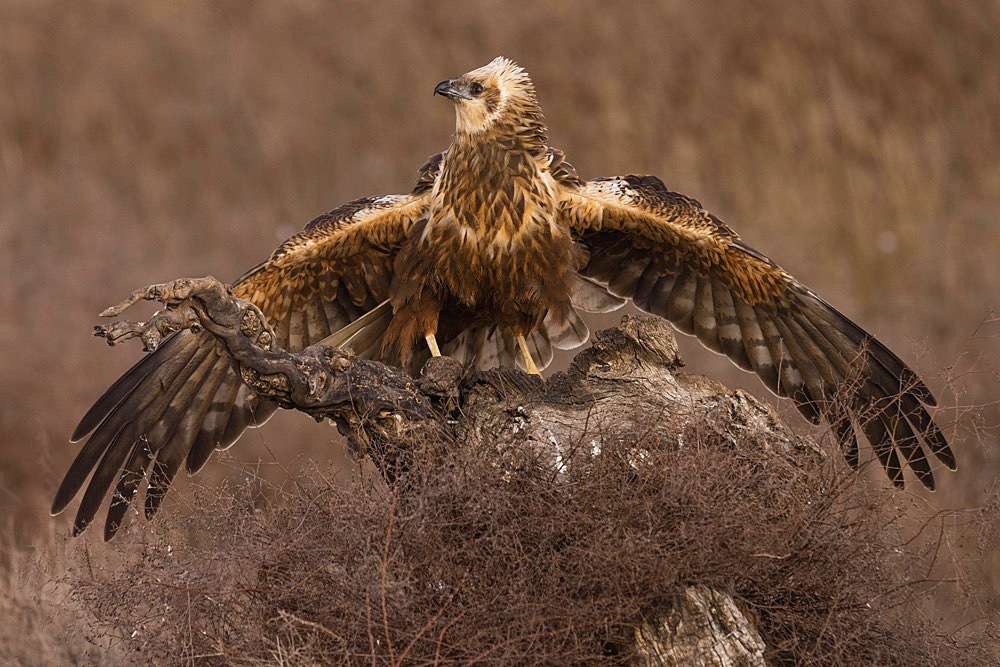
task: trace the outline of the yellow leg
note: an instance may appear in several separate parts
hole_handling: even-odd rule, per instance
[[[441,355],[434,333],[429,333],[425,335],[425,340],[432,355],[432,356],[437,357],[441,356]]]
[[[515,334],[516,341],[521,352],[525,367],[528,373],[533,375],[542,376],[532,358],[524,336],[520,334]]]

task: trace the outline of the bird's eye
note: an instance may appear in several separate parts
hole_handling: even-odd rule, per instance
[[[484,91],[483,85],[477,82],[471,84],[469,89],[471,94],[474,96],[480,96]]]

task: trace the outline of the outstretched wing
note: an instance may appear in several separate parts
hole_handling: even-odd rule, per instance
[[[858,452],[855,425],[865,434],[894,484],[903,486],[902,466],[907,464],[926,487],[933,488],[933,477],[924,446],[952,470],[956,464],[949,446],[927,410],[936,401],[926,385],[893,352],[759,252],[745,245],[736,234],[694,200],[668,190],[659,179],[649,176],[629,176],[594,180],[564,189],[560,211],[591,255],[581,273],[603,284],[615,295],[632,299],[638,308],[670,320],[681,332],[694,335],[709,348],[728,357],[741,368],[754,371],[775,394],[791,398],[805,417],[818,424],[822,418],[832,425],[852,466],[858,466]]]
[[[73,442],[89,436],[58,490],[51,511],[61,512],[91,476],[74,523],[74,533],[81,533],[93,519],[113,483],[117,482],[105,526],[105,539],[110,539],[121,525],[128,506],[147,471],[150,475],[145,504],[147,519],[154,514],[183,461],[190,472],[198,471],[215,449],[229,447],[249,425],[263,423],[277,406],[259,400],[244,386],[227,357],[210,335],[182,330],[126,372],[88,411],[72,436]],[[428,211],[430,190],[440,159],[436,155],[423,169],[416,188],[410,194],[359,199],[311,221],[304,230],[281,245],[270,258],[234,283],[234,293],[258,305],[274,328],[280,346],[292,352],[328,337],[374,309],[376,316],[388,310],[379,306],[387,297],[395,253],[411,229]]]
[[[395,254],[413,227],[426,213],[429,201],[423,196],[405,195],[362,199],[352,202],[314,220],[300,233],[284,242],[268,260],[243,276],[233,287],[234,294],[258,305],[275,331],[278,344],[284,349],[295,352],[325,339],[379,306],[387,297],[392,276]]]

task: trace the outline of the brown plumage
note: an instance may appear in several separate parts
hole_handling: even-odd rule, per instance
[[[316,219],[233,285],[235,293],[258,304],[275,329],[280,345],[293,352],[320,341],[352,347],[359,355],[401,365],[415,373],[430,354],[424,339],[472,368],[519,363],[545,368],[554,348],[570,349],[585,343],[590,333],[579,312],[612,311],[631,299],[638,308],[670,320],[678,329],[757,374],[774,393],[791,398],[808,419],[831,423],[852,466],[859,462],[855,427],[865,434],[894,484],[902,486],[905,465],[930,489],[934,484],[926,448],[951,469],[956,465],[949,446],[926,408],[936,403],[928,388],[896,355],[760,253],[743,244],[735,233],[691,199],[670,191],[654,176],[629,176],[582,181],[560,152],[547,146],[544,120],[527,73],[502,57],[483,67],[438,85],[434,91],[454,101],[458,126],[451,146],[425,163],[411,194],[359,199]],[[91,408],[73,434],[74,442],[90,434],[57,493],[52,512],[61,512],[91,476],[73,528],[77,534],[91,522],[112,485],[117,483],[105,526],[105,538],[114,536],[141,481],[148,475],[146,515],[151,518],[181,464],[196,472],[215,449],[229,447],[248,425],[264,421],[276,407],[251,396],[209,335],[185,331],[174,335],[120,378]]]

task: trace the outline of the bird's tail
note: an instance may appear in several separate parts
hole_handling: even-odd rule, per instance
[[[603,286],[578,274],[574,274],[571,289],[571,306],[563,315],[551,310],[540,324],[525,337],[533,359],[540,370],[544,370],[552,361],[555,349],[570,350],[584,345],[589,339],[590,331],[581,314],[591,312],[610,312],[620,308],[628,301],[612,294]],[[461,361],[468,367],[475,367],[483,370],[500,366],[516,366],[524,370],[523,361],[520,355],[512,332],[494,327],[468,328],[442,348],[442,352]]]

